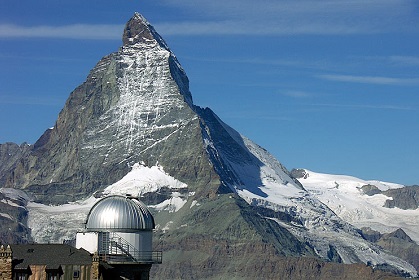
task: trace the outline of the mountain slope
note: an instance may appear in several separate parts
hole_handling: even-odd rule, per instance
[[[222,194],[213,199],[200,197],[192,192],[185,192],[187,185],[169,176],[161,166],[148,167],[140,164],[136,166],[122,179],[104,190],[104,194],[125,194],[142,195],[142,200],[146,201],[151,197],[146,194],[157,194],[162,195],[149,206],[154,213],[158,229],[155,234],[155,249],[164,251],[164,264],[152,267],[154,278],[191,279],[216,279],[223,278],[252,279],[256,277],[271,278],[275,275],[293,276],[299,279],[327,279],[332,275],[354,279],[362,271],[371,278],[364,277],[363,279],[381,279],[385,273],[373,272],[372,267],[362,266],[349,266],[345,268],[339,265],[326,264],[321,260],[313,258],[314,252],[285,228],[277,226],[279,221],[285,224],[296,224],[299,217],[261,207],[252,206],[233,194]],[[92,197],[87,200],[59,206],[48,206],[36,203],[29,203],[29,224],[38,242],[46,242],[52,240],[62,241],[74,237],[75,232],[82,229],[88,210],[98,200]],[[305,259],[296,258],[304,255]]]
[[[394,201],[390,194],[399,190],[399,192],[413,187],[405,187],[402,185],[377,181],[366,181],[350,176],[323,174],[307,170],[300,170],[299,180],[309,192],[326,205],[341,218],[347,222],[359,228],[369,227],[382,233],[389,233],[401,228],[417,243],[419,243],[419,234],[418,230],[419,220],[419,209],[403,209],[395,207],[392,208],[386,207],[387,201]]]
[[[86,81],[71,93],[53,128],[46,131],[32,147],[11,165],[10,171],[0,176],[5,182],[4,186],[22,189],[34,196],[34,201],[28,204],[29,213],[28,222],[36,242],[56,242],[71,238],[82,226],[90,205],[100,196],[115,192],[137,194],[153,211],[157,225],[155,245],[165,253],[164,264],[153,268],[156,278],[166,277],[199,279],[210,278],[272,278],[275,273],[284,273],[295,264],[305,268],[304,275],[317,275],[319,279],[328,273],[323,262],[362,263],[386,267],[394,273],[416,275],[416,271],[410,264],[384,252],[375,245],[365,240],[357,229],[339,217],[326,205],[309,192],[269,153],[225,124],[209,109],[199,108],[193,104],[186,75],[174,55],[154,29],[141,15],[135,14],[125,27],[122,46],[119,51],[104,57],[89,74]],[[284,257],[293,257],[286,266],[271,267],[276,263],[284,261]],[[309,257],[309,267],[301,265],[300,256]],[[364,269],[370,272],[371,279],[380,275],[364,265]],[[346,268],[335,268],[343,272]]]

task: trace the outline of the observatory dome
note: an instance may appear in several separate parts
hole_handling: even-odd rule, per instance
[[[108,231],[129,232],[143,230],[147,230],[151,231],[155,226],[154,219],[147,207],[142,202],[135,198],[129,196],[111,195],[100,200],[92,207],[87,217],[86,228],[89,231]]]

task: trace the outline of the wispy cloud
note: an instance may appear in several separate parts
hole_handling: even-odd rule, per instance
[[[123,26],[119,25],[100,25],[78,24],[59,26],[24,26],[9,24],[0,24],[0,38],[51,38],[72,39],[95,40],[109,40],[120,39]]]
[[[411,12],[417,8],[417,2],[410,0],[375,0],[363,1],[359,0],[337,1],[326,1],[263,0],[259,1],[249,0],[201,0],[197,6],[196,1],[188,0],[181,1],[167,0],[163,3],[188,11],[193,15],[198,15],[200,20],[196,21],[165,23],[159,25],[162,31],[170,35],[188,34],[192,35],[203,34],[237,34],[270,35],[309,34],[364,34],[377,33],[419,31],[418,27],[412,22],[419,22]]]
[[[251,0],[201,0],[198,5],[195,0],[163,0],[160,4],[167,5],[190,12],[187,19],[165,22],[153,22],[158,32],[164,36],[179,35],[193,36],[200,35],[268,35],[274,36],[293,35],[330,35],[363,34],[394,32],[419,32],[419,19],[411,12],[417,9],[417,1],[407,0],[358,0],[336,1],[326,0],[322,1],[266,0],[255,1]],[[0,24],[0,38],[59,38],[100,40],[119,39],[123,25],[83,24],[76,24],[60,26],[25,26],[10,24]]]
[[[317,75],[318,78],[331,81],[345,82],[354,83],[375,84],[382,85],[395,85],[404,86],[419,85],[419,78],[397,78],[391,77],[369,76],[362,76],[344,75],[326,74],[324,75]]]
[[[297,23],[267,21],[264,19],[258,22],[251,22],[244,20],[214,21],[208,21],[196,22],[192,21],[180,22],[160,23],[156,25],[157,30],[165,36],[176,35],[241,35],[264,36],[268,35],[273,36],[298,35],[331,35],[368,34],[381,32],[379,29],[375,30],[369,29],[362,26],[347,26],[336,24],[332,24],[325,22],[308,23],[302,22],[295,22]]]
[[[310,23],[301,22],[296,24],[272,22],[268,22],[263,19],[258,22],[251,23],[245,20],[205,21],[162,22],[154,24],[156,30],[164,36],[194,36],[217,35],[245,35],[262,36],[271,35],[273,36],[319,34],[329,35],[358,34],[369,34],[375,32],[360,26],[345,26],[334,24],[330,24],[326,22]],[[119,40],[123,29],[123,25],[100,25],[78,24],[59,26],[24,26],[12,24],[0,24],[0,38],[48,38],[71,39],[96,40]]]
[[[323,103],[315,103],[317,104],[312,104],[309,106],[328,107],[338,108],[357,109],[367,109],[388,110],[400,110],[404,111],[417,110],[417,108],[414,108],[410,106],[400,106],[384,104],[343,104]]]
[[[392,62],[405,65],[415,66],[419,66],[419,57],[415,56],[390,56],[389,59]]]
[[[282,95],[294,98],[307,98],[312,96],[312,94],[304,91],[292,90],[288,91],[285,91],[281,92]]]

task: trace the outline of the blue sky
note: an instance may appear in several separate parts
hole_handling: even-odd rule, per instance
[[[30,0],[16,1],[0,0],[0,112],[0,142],[34,143],[44,130],[52,126],[71,91],[84,81],[89,71],[100,58],[119,49],[124,24],[137,11],[144,15],[164,38],[183,66],[190,80],[190,88],[196,105],[213,109],[225,122],[269,151],[288,168],[307,168],[317,172],[352,175],[365,179],[375,179],[411,185],[419,182],[419,2],[415,0],[348,0],[342,1],[242,0],[82,1]]]

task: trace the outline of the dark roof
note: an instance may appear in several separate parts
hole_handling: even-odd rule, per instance
[[[60,265],[87,265],[92,264],[92,258],[90,253],[83,249],[77,249],[71,246],[64,244],[20,244],[18,245],[11,245],[13,260],[15,264],[15,269],[25,269],[30,265],[45,265],[51,269],[58,269]]]

